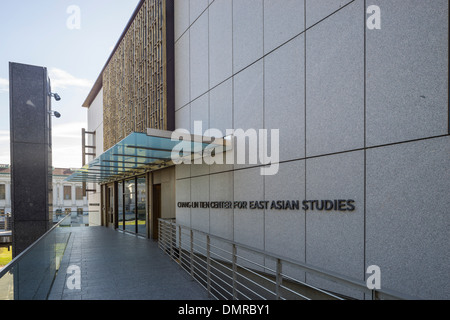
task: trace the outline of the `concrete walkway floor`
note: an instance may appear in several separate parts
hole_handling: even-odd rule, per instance
[[[81,227],[79,228],[67,228],[71,234],[61,264],[49,296],[49,300],[210,300],[206,290],[194,280],[162,251],[154,241],[123,233],[102,227]],[[73,279],[74,271],[68,272],[70,266],[78,267],[81,274],[81,282],[80,289],[69,289],[67,285],[68,278]]]

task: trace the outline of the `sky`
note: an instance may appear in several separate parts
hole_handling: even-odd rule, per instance
[[[14,62],[44,67],[48,69],[53,91],[61,95],[61,102],[52,101],[52,109],[62,114],[61,118],[52,120],[53,158],[53,166],[63,168],[80,168],[82,163],[81,140],[81,129],[87,127],[87,110],[82,105],[99,75],[140,0],[28,0],[14,1],[0,0],[0,164],[10,164],[9,115],[9,62]]]

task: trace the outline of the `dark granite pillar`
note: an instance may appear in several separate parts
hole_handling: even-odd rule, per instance
[[[12,230],[13,240],[13,257],[18,255],[48,230],[52,224],[51,196],[52,188],[52,157],[51,134],[51,116],[49,112],[51,108],[50,84],[46,68],[14,63],[10,63],[10,130],[11,152],[11,201],[13,226]]]

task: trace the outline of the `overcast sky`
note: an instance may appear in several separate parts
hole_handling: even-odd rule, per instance
[[[81,107],[91,88],[101,71],[138,3],[138,0],[32,0],[10,1],[2,0],[0,6],[0,164],[10,164],[9,134],[9,62],[14,62],[47,67],[52,85],[52,91],[58,93],[63,100],[52,103],[53,109],[61,113],[62,117],[58,119],[53,118],[53,166],[58,167],[67,167],[76,168],[81,167],[81,128],[86,128],[87,115],[86,109]],[[75,9],[79,8],[79,15]]]

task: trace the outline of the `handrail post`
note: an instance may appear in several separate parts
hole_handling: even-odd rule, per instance
[[[172,224],[169,224],[169,229],[170,235],[169,233],[170,240],[169,238],[170,244],[170,257],[173,259],[174,254],[172,253],[174,252],[173,247],[173,231],[172,231],[174,227],[173,226]]]
[[[211,264],[210,245],[210,236],[208,235],[206,236],[207,242],[207,288],[208,294],[210,297],[211,293]]]
[[[178,239],[179,237],[178,244],[179,251],[178,256],[180,265],[181,265],[182,255],[182,242],[181,231],[181,227],[179,224],[178,229]]]
[[[158,243],[160,248],[162,249],[162,233],[163,229],[162,229],[163,227],[162,222],[159,218],[158,221],[158,227],[159,231],[158,236]]]
[[[237,249],[235,244],[233,242],[232,249],[232,280],[233,300],[237,300]]]
[[[276,299],[279,300],[281,299],[281,295],[280,290],[282,283],[282,264],[281,259],[278,258],[276,261]]]
[[[193,244],[193,231],[191,228],[190,233],[190,272],[192,277],[194,277],[193,263],[194,261]]]
[[[372,300],[379,300],[379,295],[378,291],[373,289],[372,292]]]

